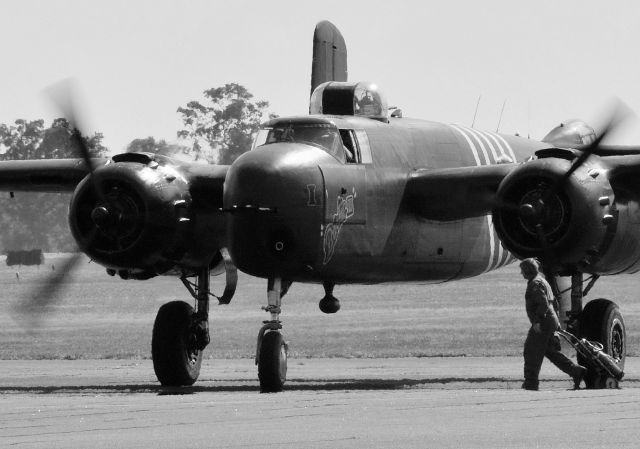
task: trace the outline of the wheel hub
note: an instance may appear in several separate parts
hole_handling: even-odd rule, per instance
[[[623,329],[622,324],[617,318],[613,324],[611,328],[611,356],[617,360],[621,360],[625,352],[624,349],[624,344]]]

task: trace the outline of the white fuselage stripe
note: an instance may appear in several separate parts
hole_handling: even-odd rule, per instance
[[[515,154],[513,150],[509,144],[501,135],[497,134],[496,133],[496,137],[502,141],[505,145],[508,151],[510,156],[511,156],[513,164],[518,162],[516,158]]]
[[[493,157],[493,163],[497,163],[500,157],[496,151],[497,148],[501,156],[511,157],[515,163],[515,156],[512,150],[506,141],[499,135],[452,124],[451,128],[458,132],[466,141],[472,153],[477,166],[488,165],[492,165],[492,161],[486,147],[488,147]],[[492,214],[486,214],[489,249],[489,255],[485,272],[497,269],[511,261],[513,257],[509,252],[504,250],[501,241],[498,237],[493,225],[493,218]],[[504,148],[497,139],[500,139],[505,145],[509,154],[506,154]],[[483,158],[480,157],[478,146],[482,154]]]
[[[498,238],[497,234],[493,225],[493,220],[492,220],[491,224],[491,228],[490,232],[495,235],[494,236],[495,243],[498,251],[498,256],[496,260],[496,263],[493,269],[496,269],[500,267],[503,261],[504,255],[504,249],[499,238]]]
[[[473,143],[465,133],[455,125],[450,125],[452,129],[456,130],[459,133],[464,137],[468,144],[471,150],[475,160],[477,166],[478,166],[482,165],[478,155],[477,149]]]
[[[487,266],[484,272],[488,272],[492,269],[494,256],[495,252],[494,249],[495,245],[495,241],[493,233],[492,219],[492,215],[490,214],[486,216],[487,220],[487,227],[489,235],[489,240],[490,254]]]
[[[505,158],[507,157],[511,159],[511,156],[507,155],[504,148],[503,147],[496,137],[495,133],[485,132],[483,133],[494,142],[500,153],[501,157]]]
[[[491,159],[490,159],[486,149],[481,139],[479,139],[477,135],[476,136],[473,132],[469,132],[469,129],[460,127],[460,131],[463,132],[470,137],[470,139],[475,141],[480,148],[481,152],[484,157],[485,165],[491,165]]]
[[[471,133],[480,141],[484,141],[484,142],[490,150],[493,157],[494,164],[495,163],[497,163],[498,159],[498,154],[497,154],[495,149],[491,142],[489,141],[483,133],[477,130],[467,128],[467,131]]]

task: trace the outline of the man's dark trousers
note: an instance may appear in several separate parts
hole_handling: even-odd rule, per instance
[[[539,379],[538,378],[542,363],[545,356],[556,366],[562,371],[573,377],[576,373],[577,366],[567,357],[561,351],[560,340],[554,333],[556,329],[556,322],[554,318],[550,316],[544,319],[541,323],[541,333],[536,333],[532,326],[529,330],[524,346],[524,370],[525,386],[534,389],[538,388]]]

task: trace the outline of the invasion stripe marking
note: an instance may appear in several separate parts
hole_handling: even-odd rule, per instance
[[[470,139],[476,142],[480,148],[484,157],[485,163],[485,165],[491,165],[491,160],[483,143],[475,134],[471,132],[470,133],[468,129],[461,127],[460,126],[460,131],[468,135]]]
[[[492,265],[491,270],[495,270],[504,264],[503,260],[505,256],[505,253],[508,254],[504,249],[493,224],[493,219],[492,215],[488,215],[491,217],[490,223],[490,227],[489,231],[492,235],[497,249],[497,256],[495,261]]]
[[[483,133],[488,136],[496,145],[499,150],[500,153],[502,158],[507,158],[511,159],[511,157],[507,155],[503,147],[500,143],[496,137],[495,133],[485,132]]]
[[[494,236],[492,230],[492,215],[490,214],[486,216],[487,218],[487,228],[489,232],[489,237],[490,241],[489,244],[490,250],[490,254],[487,267],[484,272],[487,272],[492,270],[494,254],[494,250],[495,244]]]
[[[501,242],[500,243],[500,247],[501,247],[503,251],[503,255],[502,260],[501,260],[496,268],[502,267],[502,266],[506,265],[510,257],[510,253],[505,249]],[[497,237],[497,232],[496,235]],[[499,241],[499,236],[498,239]]]
[[[519,162],[517,160],[514,152],[510,145],[501,135],[497,134],[496,133],[496,137],[502,141],[505,145],[511,157],[513,162],[515,163]]]
[[[479,140],[480,140],[484,141],[490,150],[493,157],[495,164],[498,160],[498,156],[494,147],[492,144],[486,137],[483,133],[477,130],[473,129],[467,129],[467,131],[473,134]]]
[[[496,233],[493,225],[493,221],[492,220],[490,232],[495,235],[494,236],[494,240],[495,240],[498,251],[498,255],[494,269],[497,269],[501,264],[504,254],[504,249],[499,238]]]
[[[471,150],[475,160],[477,166],[481,166],[482,165],[479,158],[477,150],[475,146],[466,134],[455,125],[450,125],[452,129],[456,130],[457,131],[464,137],[468,144]]]
[[[507,265],[515,261],[516,259],[512,254],[505,250],[504,252],[506,257],[505,258],[496,268],[499,268]]]
[[[481,139],[477,138],[479,137],[473,133],[469,133],[470,137],[477,142],[477,143],[480,148],[485,159],[486,165],[491,165],[492,163],[488,152],[484,144]]]
[[[496,148],[498,148],[501,156],[510,157],[505,153],[504,149],[497,139],[498,137],[505,145],[515,163],[515,156],[511,148],[505,140],[499,135],[451,124],[451,128],[461,134],[468,144],[472,152],[477,166],[483,165],[474,141],[478,144],[482,152],[486,165],[491,165],[492,163],[484,143],[486,143],[489,148],[496,164],[499,158]],[[484,272],[494,270],[503,266],[515,259],[509,252],[505,250],[493,226],[493,219],[492,214],[486,215],[487,221],[487,228],[489,240],[489,256],[487,266]]]

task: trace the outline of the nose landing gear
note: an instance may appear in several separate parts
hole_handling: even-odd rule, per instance
[[[262,308],[271,314],[271,319],[263,322],[258,338],[255,362],[258,366],[258,374],[260,385],[260,391],[264,393],[281,392],[286,381],[288,350],[288,346],[281,333],[282,325],[279,317],[281,310],[281,300],[291,283],[278,278],[271,278],[268,282],[268,306]]]

